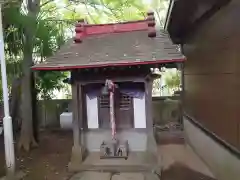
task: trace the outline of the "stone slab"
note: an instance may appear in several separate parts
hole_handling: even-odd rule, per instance
[[[145,179],[143,180],[160,180],[159,176],[161,175],[157,175],[152,173],[148,173],[144,175]]]
[[[131,172],[127,173],[125,172],[113,174],[112,173],[98,172],[90,171],[86,171],[74,175],[70,180],[160,180],[160,178],[155,174],[151,173],[135,172]]]
[[[71,178],[69,179],[72,180],[111,180],[111,173],[107,173],[95,172],[90,171],[86,172],[83,172],[76,174]]]
[[[143,174],[141,173],[121,173],[117,174],[114,174],[111,179],[112,180],[143,180],[145,179]]]

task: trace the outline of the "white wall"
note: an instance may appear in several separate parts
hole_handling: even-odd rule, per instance
[[[239,180],[240,178],[240,159],[239,159],[229,151],[222,146],[218,143],[208,136],[197,127],[191,123],[191,122],[184,118],[184,130],[186,134],[186,137],[189,143],[200,157],[204,160],[214,174],[218,180]]]
[[[95,129],[99,128],[98,111],[98,102],[97,97],[91,97],[90,99],[88,95],[86,95],[87,112],[87,120],[88,128],[91,129]]]
[[[142,99],[137,98],[133,98],[134,115],[134,128],[146,128],[146,117],[145,100],[145,94],[142,98]]]

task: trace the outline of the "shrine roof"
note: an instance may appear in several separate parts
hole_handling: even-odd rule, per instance
[[[145,64],[153,64],[173,62],[180,62],[184,61],[184,56],[179,52],[178,47],[172,43],[167,33],[163,31],[154,29],[156,27],[149,27],[147,19],[140,21],[135,21],[123,23],[93,25],[85,24],[84,26],[80,25],[76,25],[76,37],[67,41],[52,57],[47,58],[45,62],[33,66],[32,69],[37,70],[66,70],[97,67],[118,66],[138,65]]]

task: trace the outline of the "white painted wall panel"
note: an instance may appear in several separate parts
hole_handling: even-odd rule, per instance
[[[137,98],[133,98],[134,114],[134,128],[146,128],[146,117],[145,100],[145,94],[141,99]]]
[[[87,112],[87,124],[89,129],[95,129],[99,128],[98,111],[98,104],[97,97],[91,97],[90,99],[88,95],[86,95]]]

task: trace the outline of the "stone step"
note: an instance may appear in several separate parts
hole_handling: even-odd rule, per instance
[[[119,172],[153,172],[155,170],[159,170],[162,168],[151,165],[122,165],[124,166],[117,165],[88,165],[84,164],[80,166],[74,171],[91,171],[106,172],[110,172],[114,173]]]
[[[160,180],[160,178],[156,175],[151,173],[137,172],[139,173],[134,172],[130,172],[126,173],[125,172],[117,173],[113,174],[113,173],[96,172],[86,171],[87,172],[82,172],[77,174],[73,176],[70,180]]]

